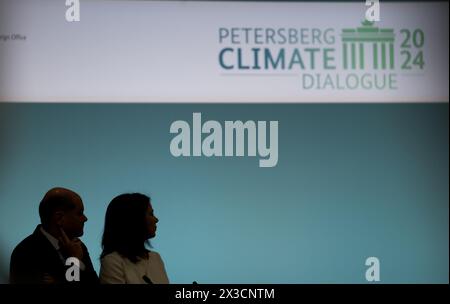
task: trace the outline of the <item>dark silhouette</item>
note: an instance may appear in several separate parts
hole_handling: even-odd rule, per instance
[[[93,267],[87,248],[78,238],[83,235],[84,223],[88,220],[84,213],[84,207],[80,196],[71,190],[63,188],[53,188],[46,193],[39,206],[39,212],[41,224],[37,226],[34,232],[17,245],[11,256],[10,267],[10,283],[42,284],[47,283],[77,283],[77,281],[69,282],[66,278],[66,273],[73,264],[65,265],[66,258],[75,257],[80,261],[79,283],[98,283],[98,277]]]
[[[156,283],[169,283],[163,261],[157,252],[148,250],[147,247],[151,247],[148,240],[156,235],[157,224],[159,221],[154,214],[149,196],[137,193],[119,195],[111,201],[106,211],[104,231],[102,241],[102,246],[100,280],[103,283],[120,283],[145,284],[149,282]]]

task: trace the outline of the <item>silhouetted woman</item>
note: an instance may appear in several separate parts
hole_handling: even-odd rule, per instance
[[[132,194],[123,194],[116,197],[111,201],[106,211],[104,231],[102,241],[102,247],[100,277],[100,283],[135,284],[168,284],[169,282],[163,261],[157,252],[148,250],[145,245],[149,245],[149,239],[155,237],[158,220],[154,215],[149,196],[137,193]]]

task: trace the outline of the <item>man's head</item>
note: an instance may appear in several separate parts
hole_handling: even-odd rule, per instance
[[[84,208],[82,200],[78,194],[68,189],[58,187],[51,189],[46,193],[39,206],[39,213],[43,227],[48,231],[57,231],[61,228],[65,231],[69,238],[79,237],[83,235],[84,224],[87,220],[87,218],[84,214]]]

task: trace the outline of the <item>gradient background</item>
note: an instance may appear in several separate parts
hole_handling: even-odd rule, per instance
[[[79,193],[83,199],[88,217],[83,238],[97,271],[99,267],[100,242],[106,206],[113,197],[124,192],[142,192],[151,196],[159,220],[157,236],[152,242],[165,261],[170,280],[174,283],[191,283],[194,279],[200,283],[365,283],[366,257],[378,256],[381,266],[381,283],[449,283],[449,103],[419,104],[234,104],[171,104],[0,104],[0,274],[2,282],[7,282],[10,255],[15,245],[32,232],[39,221],[38,204],[46,191],[53,186],[69,187]],[[279,120],[279,162],[275,168],[259,168],[257,157],[175,158],[170,154],[169,144],[174,135],[169,133],[170,124],[177,119],[192,121],[192,112],[202,112],[202,120]]]

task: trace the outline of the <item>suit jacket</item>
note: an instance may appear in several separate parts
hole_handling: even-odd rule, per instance
[[[93,284],[98,283],[98,277],[94,269],[86,246],[82,243],[83,251],[83,257],[82,261],[85,265],[85,269],[80,271],[80,282],[68,282],[65,276],[67,269],[71,266],[66,266],[56,250],[50,242],[40,230],[40,225],[38,225],[34,232],[17,245],[11,256],[10,267],[10,283],[17,284],[41,284],[45,282],[43,280],[46,273],[56,280],[56,283],[89,283]]]

